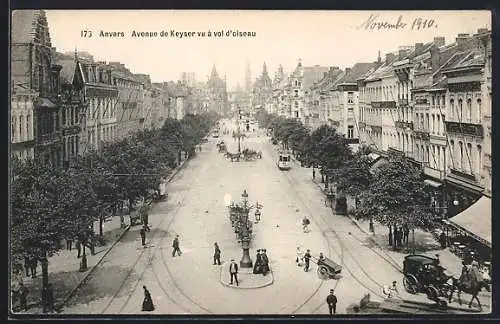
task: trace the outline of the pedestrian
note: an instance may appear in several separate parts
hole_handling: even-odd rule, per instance
[[[141,242],[143,247],[145,247],[146,243],[146,232],[144,227],[140,229]]]
[[[14,308],[14,304],[20,299],[21,285],[23,285],[23,278],[20,270],[16,270],[12,279],[11,287],[12,297],[12,305]]]
[[[301,266],[301,262],[303,255],[303,254],[301,250],[300,246],[297,246],[296,255],[296,262],[297,266]]]
[[[261,274],[262,272],[262,268],[263,262],[262,258],[261,249],[258,249],[257,252],[256,256],[253,270],[253,274]]]
[[[310,249],[307,249],[306,253],[304,254],[303,258],[305,262],[304,272],[308,272],[310,264],[310,257],[311,259]]]
[[[314,168],[313,169],[312,173],[313,181],[315,178],[316,172]]]
[[[334,294],[334,290],[332,289],[330,289],[330,294],[327,296],[326,301],[328,305],[329,309],[329,313],[331,317],[334,314],[336,314],[336,310],[337,298]]]
[[[26,253],[24,259],[24,267],[27,278],[28,277],[30,276],[30,258],[28,254],[29,253]]]
[[[235,281],[237,286],[239,285],[238,279],[237,276],[238,270],[238,266],[235,262],[234,259],[231,259],[231,262],[229,267],[230,277],[230,283],[232,286],[233,282],[233,277]]]
[[[179,235],[175,235],[177,236],[174,238],[172,246],[173,248],[172,256],[175,257],[176,251],[180,257],[181,253],[182,255],[181,249],[180,251]]]
[[[392,285],[384,285],[383,288],[383,293],[387,298],[391,298],[395,296],[395,295],[399,293],[396,286],[397,282],[393,280]]]
[[[402,247],[402,244],[404,236],[404,232],[402,227],[400,227],[399,230],[399,247]]]
[[[264,276],[270,271],[269,265],[269,261],[268,257],[266,253],[266,249],[262,249],[261,252],[262,269],[261,271]]]
[[[80,258],[81,256],[81,244],[80,240],[77,240],[76,243],[77,254],[77,258]]]
[[[322,252],[319,254],[318,263],[319,264],[325,260],[325,258]]]
[[[27,309],[27,300],[28,290],[26,286],[21,282],[19,286],[19,295],[20,307],[21,311],[26,311]]]
[[[309,228],[310,220],[306,217],[308,216],[305,216],[302,222],[303,228],[303,232],[305,233],[309,232]]]
[[[72,250],[72,246],[73,240],[71,238],[67,238],[66,241],[66,249],[70,251]]]
[[[36,278],[37,267],[38,263],[38,258],[37,260],[36,256],[32,256],[30,260],[30,267],[31,275],[33,279]]]
[[[403,229],[404,241],[405,244],[408,244],[409,237],[409,233],[410,231],[408,226],[406,224]]]
[[[439,242],[441,246],[442,249],[445,249],[447,245],[446,238],[446,236],[443,230],[440,234],[439,238]]]
[[[148,220],[149,216],[147,211],[145,211],[143,215],[143,223],[145,231],[149,232],[151,231],[150,228],[148,224]]]
[[[221,265],[220,259],[221,253],[221,251],[219,247],[217,242],[215,242],[214,245],[214,250],[215,248],[214,255],[214,260],[213,264],[216,265],[216,264]]]
[[[155,308],[153,303],[151,295],[149,291],[146,287],[147,286],[143,286],[144,292],[144,299],[142,305],[142,311],[154,311]]]

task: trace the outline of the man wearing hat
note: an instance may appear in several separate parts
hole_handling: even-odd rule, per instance
[[[329,309],[329,313],[332,317],[333,314],[336,314],[336,310],[337,298],[334,294],[334,290],[332,289],[330,289],[330,294],[327,296],[326,301],[328,305]]]
[[[233,283],[233,277],[235,281],[237,286],[239,285],[237,276],[238,270],[238,265],[235,263],[234,259],[231,259],[231,262],[229,267],[230,277],[230,282],[231,286]]]

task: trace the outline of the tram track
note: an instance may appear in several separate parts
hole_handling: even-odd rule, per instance
[[[141,259],[145,261],[145,265],[134,285],[132,292],[127,297],[120,307],[118,313],[122,313],[129,303],[133,295],[147,271],[151,270],[159,286],[163,292],[165,297],[180,308],[189,313],[193,313],[188,308],[177,301],[164,285],[162,280],[154,269],[152,263],[157,253],[161,248],[168,235],[165,235],[160,239],[158,243],[154,245],[154,250],[150,252],[148,257],[144,258],[147,249],[143,249],[132,265],[115,293],[108,301],[100,313],[103,314],[108,311],[124,288],[125,285],[136,269]],[[174,211],[170,213],[171,217],[163,217],[157,227],[153,230],[154,232],[153,236],[149,239],[152,243],[159,233],[158,229],[162,230],[168,233],[174,221],[177,217],[189,193],[187,190],[179,198]],[[186,295],[178,286],[163,257],[163,253],[160,253],[161,261],[167,272],[170,280],[177,289],[183,295],[192,303],[203,309],[203,307]],[[196,179],[199,175],[199,173],[206,171],[207,166],[206,166],[198,170],[198,172],[191,172],[189,178],[189,183]],[[165,223],[168,220],[166,227],[162,227]]]
[[[381,298],[386,298],[381,293],[382,284],[365,271],[359,262],[345,245],[338,232],[333,229],[328,220],[320,213],[319,216],[325,225],[327,230],[333,234],[338,242],[338,244],[334,245],[340,247],[340,252],[333,248],[334,243],[326,234],[322,229],[322,233],[329,245],[329,249],[335,251],[340,258],[340,262],[343,267],[359,285],[366,289],[373,294]],[[300,201],[310,215],[315,215],[312,211],[310,206],[305,202],[300,193],[295,189],[301,185],[301,184],[289,174],[290,170],[286,172],[283,172],[285,177],[289,183],[292,190],[298,201]],[[348,254],[349,256],[366,278],[380,288],[377,290],[371,287],[370,288],[366,282],[363,282],[359,276],[355,275],[353,269],[345,264],[345,254]],[[301,308],[319,292],[319,288],[305,300],[305,301],[295,312]],[[314,308],[313,313],[315,312],[325,305],[323,300],[321,304]],[[269,144],[266,143],[267,152],[275,155],[271,148],[269,150]],[[385,263],[386,262],[393,267],[395,267],[393,263],[384,258]],[[334,287],[335,290],[340,280],[336,280]],[[312,217],[314,222],[319,225],[317,221],[314,217]],[[376,252],[372,249],[365,246],[365,247],[373,252]]]

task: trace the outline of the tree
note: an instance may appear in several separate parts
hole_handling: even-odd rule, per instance
[[[400,226],[404,224],[408,226],[411,231],[418,227],[423,228],[429,228],[432,224],[434,216],[429,206],[430,202],[430,193],[423,182],[421,176],[421,171],[404,158],[397,156],[390,156],[387,164],[383,165],[374,172],[373,177],[377,181],[371,181],[368,189],[359,195],[360,205],[355,211],[356,218],[374,219],[386,226],[391,230],[391,226]]]
[[[352,159],[346,162],[344,166],[338,169],[334,176],[338,191],[356,198],[362,193],[368,190],[373,180],[373,176],[370,170],[372,164],[372,160],[368,156],[356,154]]]

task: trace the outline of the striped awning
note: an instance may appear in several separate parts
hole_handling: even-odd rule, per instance
[[[491,235],[492,231],[491,224],[492,208],[491,199],[483,195],[481,198],[468,208],[463,211],[459,214],[449,219],[449,223],[458,229],[466,231],[469,235],[491,248]]]

